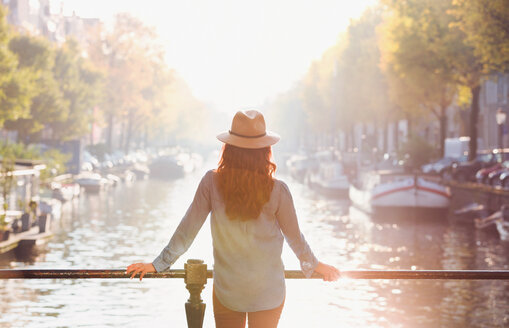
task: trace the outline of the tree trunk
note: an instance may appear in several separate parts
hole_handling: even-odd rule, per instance
[[[447,107],[443,106],[441,106],[440,111],[440,116],[439,120],[440,122],[440,156],[442,157],[444,156],[445,148],[445,141],[447,129],[447,123],[448,125],[446,111]]]
[[[388,152],[388,136],[389,124],[388,120],[386,120],[384,121],[383,134],[383,148],[382,150],[384,154]]]
[[[356,149],[355,140],[355,132],[353,126],[353,124],[351,124],[348,129],[349,137],[349,143],[350,151],[353,151],[355,147]]]
[[[400,151],[399,150],[399,122],[397,119],[394,123],[394,147],[396,152]]]
[[[145,148],[148,147],[148,128],[146,124],[144,128],[143,141],[143,145]]]
[[[112,145],[113,127],[113,114],[109,113],[111,114],[108,114],[108,119],[107,138],[107,148],[109,153],[111,153],[113,149],[112,150]]]
[[[126,124],[125,125],[125,120],[124,116],[121,120],[120,135],[118,145],[118,149],[120,150],[124,149],[124,144],[125,130]]]
[[[375,119],[373,123],[374,127],[374,135],[372,148],[374,148],[371,150],[378,152],[380,151],[379,147],[379,143],[380,129],[379,127],[378,120]]]
[[[132,137],[133,130],[132,128],[133,114],[134,110],[132,109],[128,110],[127,125],[125,137],[125,146],[124,148],[125,154],[128,154],[130,149],[130,145]]]
[[[412,117],[410,113],[407,113],[406,117],[407,121],[407,140],[411,138],[413,134],[413,122]]]
[[[469,136],[470,138],[468,160],[472,160],[476,158],[477,152],[478,124],[477,126],[479,115],[479,105],[480,85],[471,88],[472,100],[470,115],[470,127]]]

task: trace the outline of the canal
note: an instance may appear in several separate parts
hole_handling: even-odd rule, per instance
[[[500,241],[494,231],[477,231],[469,221],[446,217],[412,218],[387,218],[383,221],[374,220],[350,206],[347,200],[325,197],[286,176],[281,175],[292,191],[302,230],[318,259],[342,269],[509,269],[509,245]],[[287,297],[279,327],[509,327],[509,281],[434,281],[404,280],[396,281],[341,280],[330,284],[317,280],[287,280]],[[65,205],[62,217],[53,223],[54,237],[27,258],[11,257],[0,261],[0,268],[50,268],[121,269],[136,261],[151,261],[167,243],[191,201],[204,169],[177,181],[141,180],[96,194],[86,194],[74,203]],[[0,327],[186,327],[184,303],[189,295],[181,279],[146,279],[142,282],[127,280],[0,280]],[[188,252],[173,267],[182,268],[188,258],[202,258],[211,267],[213,262],[209,224],[205,224]],[[202,294],[207,306],[204,327],[214,327],[211,301],[212,279]],[[299,269],[299,263],[286,244],[283,255],[286,269]]]

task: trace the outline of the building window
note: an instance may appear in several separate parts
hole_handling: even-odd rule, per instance
[[[505,76],[504,76],[501,74],[500,73],[497,77],[497,103],[503,103],[504,101],[504,88]]]
[[[484,82],[485,89],[485,96],[486,100],[485,104],[488,105],[495,104],[497,100],[497,84],[495,79],[489,79]]]

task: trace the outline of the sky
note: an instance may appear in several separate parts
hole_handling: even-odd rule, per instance
[[[373,4],[374,0],[343,1],[339,0],[263,0],[251,1],[229,0],[183,0],[175,1],[137,0],[63,0],[64,10],[68,15],[74,10],[78,16],[99,18],[110,23],[114,14],[120,12],[128,12],[144,21],[147,25],[154,26],[166,51],[167,64],[176,70],[191,88],[195,97],[209,106],[229,114],[243,108],[257,108],[272,97],[287,90],[304,75],[313,60],[319,59],[325,50],[336,43],[340,33],[345,30],[351,18],[359,17],[366,7]]]

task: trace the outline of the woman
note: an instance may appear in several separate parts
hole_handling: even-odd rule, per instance
[[[337,269],[318,261],[300,231],[291,194],[285,183],[272,177],[277,166],[272,162],[271,146],[279,140],[279,135],[266,130],[263,115],[257,111],[238,111],[232,122],[231,130],[216,137],[225,144],[218,168],[207,172],[200,182],[193,201],[168,244],[152,263],[136,263],[128,266],[127,272],[132,273],[131,278],[140,273],[140,281],[147,272],[165,271],[188,249],[209,213],[211,213],[211,230],[213,242],[214,265],[213,302],[216,327],[245,327],[246,314],[250,327],[276,327],[284,304],[285,290],[284,268],[281,258],[284,237],[300,261],[302,272],[309,278],[313,272],[320,273],[325,281],[337,280],[339,273]]]

